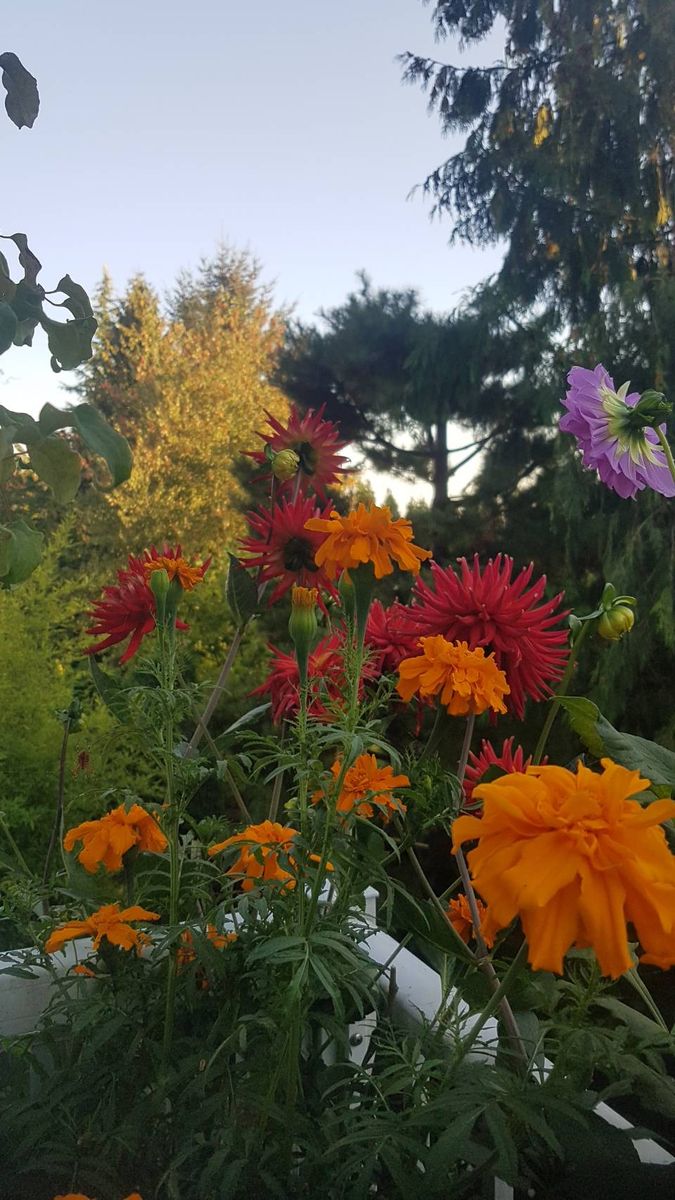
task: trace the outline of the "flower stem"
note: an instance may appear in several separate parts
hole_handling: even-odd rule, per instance
[[[545,748],[559,708],[558,698],[566,695],[574,671],[580,648],[591,624],[591,621],[585,621],[582,626],[571,648],[566,668],[555,696],[551,699],[545,722],[536,746],[532,759],[532,765],[538,765],[541,761]]]
[[[481,923],[477,900],[466,859],[461,847],[457,847],[455,854],[471,915],[473,926],[473,933],[477,948],[476,963],[485,976],[492,993],[492,999],[495,1006],[499,1006],[504,1025],[515,1052],[524,1064],[527,1065],[527,1056],[514,1015],[509,1002],[501,987],[497,974],[488,953],[488,949],[481,932]],[[467,721],[457,772],[460,789],[463,784],[475,723],[475,714],[469,714]]]
[[[243,638],[245,626],[241,625],[236,630],[220,672],[188,746],[187,757],[192,756],[196,750],[208,725],[223,692]]]
[[[666,435],[660,427],[656,426],[654,428],[664,453],[669,470],[674,481],[675,481],[675,460],[668,441]]]
[[[64,800],[65,792],[65,777],[68,743],[71,730],[71,719],[66,717],[64,724],[60,755],[56,810],[55,815],[45,859],[42,879],[43,887],[47,886],[52,856],[57,843],[63,836]],[[49,910],[49,902],[45,896],[44,907],[47,914]]]

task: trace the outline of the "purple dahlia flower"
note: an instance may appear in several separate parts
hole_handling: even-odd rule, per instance
[[[613,380],[601,364],[592,370],[576,366],[571,369],[568,376],[569,389],[562,403],[568,411],[559,422],[560,429],[576,437],[584,465],[597,471],[602,481],[624,498],[633,498],[647,486],[665,496],[675,496],[675,485],[654,429],[637,426],[630,413],[640,398],[639,392],[628,393],[629,384],[625,383],[616,392]]]

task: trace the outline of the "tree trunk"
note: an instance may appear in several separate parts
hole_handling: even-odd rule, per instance
[[[443,402],[438,403],[436,416],[433,473],[433,494],[432,509],[437,510],[442,510],[446,507],[448,500],[449,470],[448,453],[448,434],[446,410]]]

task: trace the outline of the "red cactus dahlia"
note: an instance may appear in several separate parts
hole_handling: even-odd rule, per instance
[[[275,580],[279,581],[270,597],[270,603],[274,603],[294,585],[305,587],[320,587],[335,595],[335,588],[315,562],[315,554],[323,540],[321,533],[314,533],[305,529],[305,523],[310,517],[326,515],[330,507],[323,514],[312,498],[299,495],[293,500],[283,499],[270,510],[262,508],[247,515],[251,535],[240,540],[242,549],[251,556],[243,564],[248,567],[257,567],[260,571],[259,582],[265,583]]]
[[[406,625],[408,609],[396,600],[386,609],[378,599],[370,607],[365,635],[365,642],[378,666],[380,672],[386,674],[395,673],[402,660],[419,653],[418,636],[410,633]]]
[[[346,683],[344,674],[343,639],[341,634],[334,633],[321,639],[308,657],[308,713],[317,720],[327,721],[332,718],[328,705],[341,703],[346,691]],[[269,646],[274,656],[267,679],[250,694],[270,698],[272,706],[272,719],[276,725],[286,718],[293,718],[297,713],[299,706],[299,677],[297,660],[294,654],[285,653],[274,646]],[[372,678],[377,673],[376,664],[365,663],[362,672],[361,687],[365,679]]]
[[[162,560],[169,564],[176,563],[174,572],[178,577],[186,568],[192,576],[196,571],[202,578],[208,567],[208,562],[197,568],[191,568],[182,557],[180,545],[175,550],[165,546],[160,554],[154,546],[145,551],[142,557],[129,556],[127,568],[117,570],[117,584],[107,586],[88,614],[94,622],[85,632],[103,640],[86,648],[85,653],[94,654],[131,638],[119,661],[124,664],[136,654],[145,636],[155,629],[156,600],[148,582],[149,576],[148,565],[152,566]],[[176,619],[176,628],[185,631],[189,627],[183,622]]]
[[[513,581],[513,559],[499,553],[482,571],[476,554],[471,568],[464,557],[459,559],[460,575],[450,567],[431,566],[431,585],[419,579],[415,586],[412,605],[408,612],[408,631],[419,636],[441,634],[450,641],[465,640],[471,649],[481,646],[494,653],[496,662],[506,675],[510,690],[507,706],[522,720],[526,698],[540,700],[551,694],[551,684],[561,679],[568,656],[567,629],[554,627],[568,614],[558,609],[563,593],[541,604],[547,578],[543,576],[530,586],[534,566],[524,567]]]
[[[501,751],[497,753],[492,743],[483,738],[478,754],[471,752],[466,769],[463,788],[467,805],[471,804],[473,790],[483,779],[486,773],[493,767],[499,768],[505,773],[524,773],[531,762],[531,756],[525,758],[522,746],[513,747],[514,738],[510,737],[504,741]]]
[[[300,457],[300,485],[303,489],[309,484],[320,497],[326,498],[326,487],[339,482],[346,469],[346,457],[339,452],[348,444],[341,441],[337,425],[331,421],[323,419],[325,404],[316,411],[311,409],[302,414],[293,404],[286,426],[267,411],[266,415],[272,432],[258,435],[276,453],[290,448]],[[264,451],[252,451],[249,456],[264,467],[267,461]],[[283,485],[286,490],[294,486],[293,480]]]

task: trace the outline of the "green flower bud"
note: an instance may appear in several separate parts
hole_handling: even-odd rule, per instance
[[[599,636],[606,640],[617,641],[632,629],[635,621],[635,615],[632,608],[624,604],[618,604],[602,614],[598,622],[597,632]]]
[[[294,586],[292,590],[292,605],[288,628],[295,648],[301,684],[306,684],[309,652],[318,630],[318,624],[316,614],[316,605],[318,597],[318,589]]]
[[[285,482],[293,478],[297,473],[300,466],[300,457],[293,449],[285,449],[273,454],[271,462],[273,475],[279,482]]]
[[[156,617],[158,625],[164,625],[166,620],[167,598],[169,594],[171,583],[167,571],[162,569],[151,572],[148,580],[150,588],[156,600]]]

